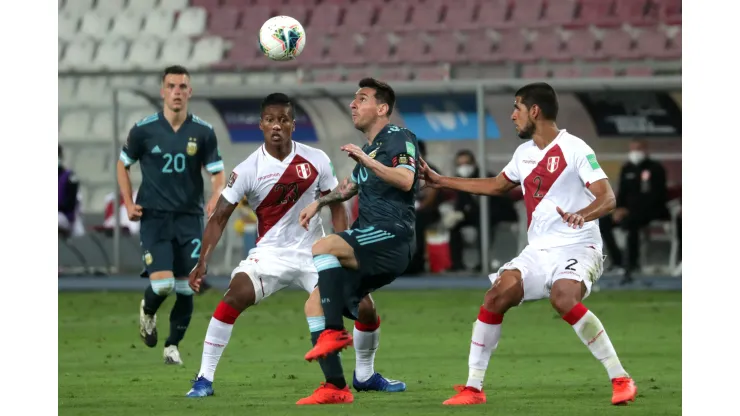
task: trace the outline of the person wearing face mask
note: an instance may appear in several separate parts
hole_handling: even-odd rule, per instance
[[[416,250],[406,271],[405,274],[410,275],[421,274],[426,272],[426,230],[431,226],[439,221],[441,217],[439,207],[442,201],[442,195],[439,189],[425,187],[420,187],[416,197],[416,219],[415,226]],[[426,148],[425,143],[421,140],[417,140],[419,151],[422,158],[426,160]]]
[[[648,156],[646,143],[642,140],[635,139],[630,144],[628,156],[628,160],[621,170],[615,211],[609,216],[604,217],[599,223],[602,236],[608,253],[612,260],[612,268],[625,272],[623,283],[632,282],[632,273],[638,269],[640,240],[640,230],[654,220],[668,218],[666,172],[662,165]],[[627,233],[626,264],[621,250],[617,245],[613,233],[613,226],[621,226]]]
[[[64,238],[72,236],[79,227],[74,227],[78,216],[78,198],[79,182],[73,171],[64,167],[63,160],[63,151],[61,145],[58,145],[58,235]]]
[[[464,243],[462,228],[472,226],[480,231],[480,210],[478,197],[472,194],[461,192],[456,192],[454,211],[462,214],[462,219],[450,229],[450,252],[452,264],[451,271],[465,270],[463,259]],[[491,196],[489,200],[489,209],[491,229],[490,236],[492,245],[495,233],[496,225],[500,222],[516,221],[517,217],[512,200],[507,196]],[[479,177],[478,163],[472,151],[463,148],[455,156],[455,171],[458,177],[467,178],[474,178]],[[481,266],[479,256],[478,263],[472,269],[479,270]],[[480,246],[480,233],[478,233],[476,245]],[[496,174],[492,172],[488,172],[486,176],[491,178]]]

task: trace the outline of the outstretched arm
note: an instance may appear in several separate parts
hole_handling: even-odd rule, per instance
[[[237,205],[230,202],[222,196],[220,196],[213,213],[208,220],[202,238],[202,248],[198,261],[198,265],[205,266],[208,262],[214,250],[217,245],[230,217],[234,211]]]
[[[332,210],[332,217],[335,229],[341,231],[347,228],[347,217],[346,210],[342,207],[336,207],[357,194],[359,190],[358,184],[349,178],[345,178],[336,188],[327,194],[321,197],[302,210],[299,216],[299,224],[307,230],[310,221],[320,210],[323,206],[330,205]],[[339,229],[342,225],[340,216],[344,216],[344,229]]]
[[[434,188],[446,188],[468,193],[491,196],[505,194],[519,185],[507,178],[505,174],[501,173],[495,177],[491,178],[468,178],[450,177],[442,176],[429,167],[427,163],[421,158],[419,162],[422,173],[422,176],[427,186]]]

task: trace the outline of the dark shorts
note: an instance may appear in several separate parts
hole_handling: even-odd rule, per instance
[[[345,288],[345,296],[347,303],[346,317],[356,320],[357,304],[368,294],[392,282],[406,271],[413,255],[414,241],[413,232],[394,224],[380,224],[363,228],[353,228],[337,234],[342,238],[353,248],[358,265],[356,279],[349,279],[350,283]]]
[[[147,277],[155,272],[166,271],[172,271],[176,278],[187,277],[196,264],[200,254],[202,233],[204,228],[204,216],[200,215],[144,209],[141,221],[140,238],[143,254],[143,259],[146,269],[142,277]]]

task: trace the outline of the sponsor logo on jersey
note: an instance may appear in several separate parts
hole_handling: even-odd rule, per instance
[[[548,158],[547,165],[547,170],[551,173],[555,172],[557,169],[559,165],[560,156],[552,156]]]
[[[303,163],[296,165],[297,174],[299,178],[303,179],[307,179],[311,176],[311,172],[310,165],[307,163]]]

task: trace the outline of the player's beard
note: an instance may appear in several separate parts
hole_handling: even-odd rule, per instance
[[[528,140],[532,138],[536,131],[536,126],[530,119],[525,126],[524,129],[519,130],[518,135],[519,138],[524,140]]]

